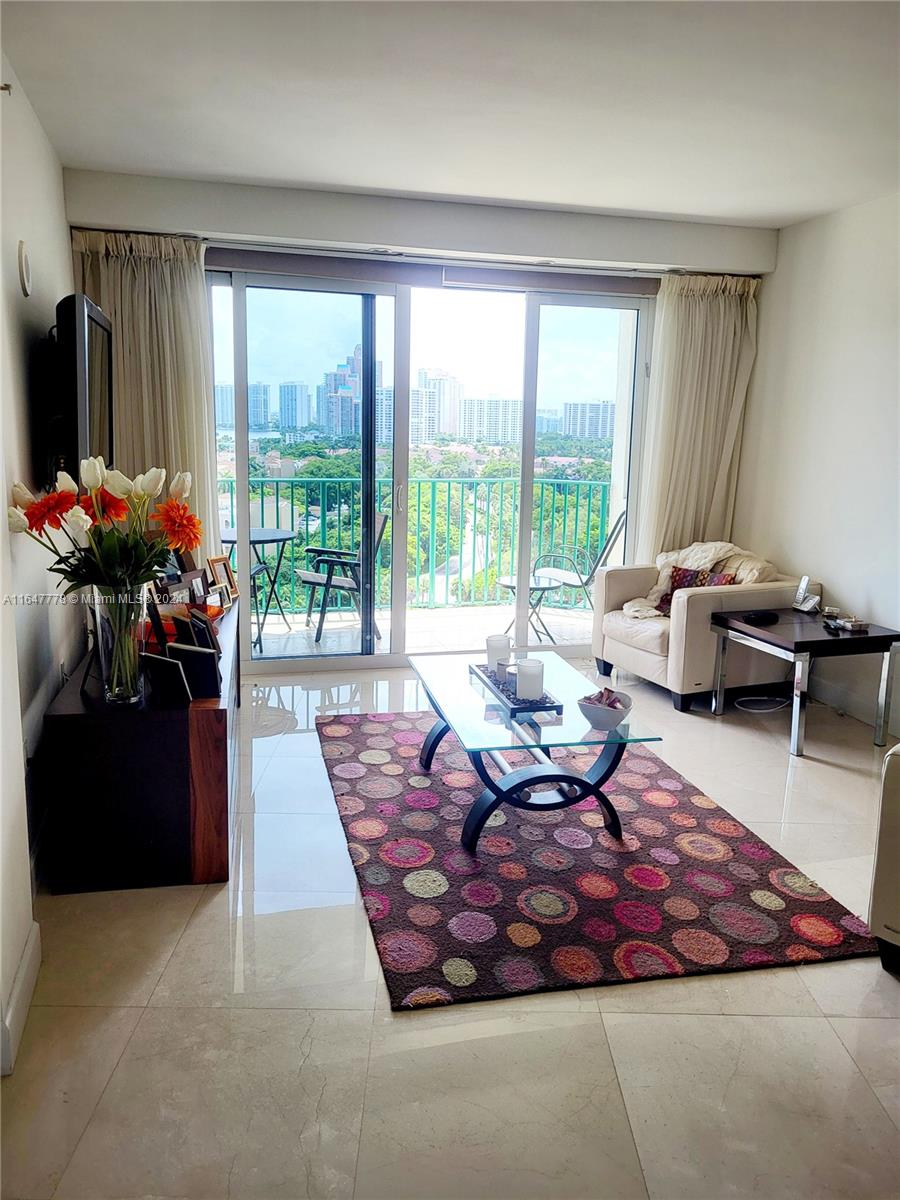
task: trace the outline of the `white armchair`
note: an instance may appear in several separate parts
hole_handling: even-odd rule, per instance
[[[614,665],[669,689],[676,709],[687,712],[697,694],[713,691],[717,640],[709,625],[712,612],[789,607],[800,580],[780,575],[765,583],[681,589],[673,594],[670,617],[631,618],[622,611],[625,602],[646,596],[658,580],[657,566],[603,567],[596,576],[592,648],[600,673],[608,675]],[[729,647],[726,687],[781,682],[786,678],[786,666],[773,657],[736,644]],[[821,585],[811,582],[809,590],[821,593]]]

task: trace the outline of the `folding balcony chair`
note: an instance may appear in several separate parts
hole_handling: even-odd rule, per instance
[[[624,510],[618,517],[609,531],[599,553],[591,564],[585,549],[572,545],[566,545],[539,555],[532,568],[532,574],[566,587],[582,590],[591,609],[593,605],[591,589],[596,572],[607,563],[615,544],[624,528],[625,516]]]
[[[297,571],[297,581],[309,589],[306,623],[307,627],[311,625],[317,590],[322,591],[315,642],[320,643],[331,592],[344,593],[349,595],[357,611],[361,615],[359,598],[361,589],[361,548],[351,551],[319,546],[306,546],[305,553],[310,560],[310,569]],[[375,513],[373,557],[377,556],[387,523],[387,514]],[[376,638],[380,640],[380,631],[375,623],[374,630]]]

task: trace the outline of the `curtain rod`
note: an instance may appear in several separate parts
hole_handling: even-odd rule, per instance
[[[657,282],[667,275],[709,277],[763,278],[759,272],[711,271],[691,270],[684,268],[661,268],[656,270],[624,266],[610,266],[556,262],[552,259],[496,258],[459,255],[429,255],[425,253],[410,253],[385,247],[373,247],[367,250],[316,245],[283,244],[259,241],[238,241],[187,232],[167,232],[127,229],[104,229],[94,226],[70,225],[70,231],[105,232],[139,236],[166,236],[201,242],[211,249],[329,258],[453,268],[469,268],[473,270],[503,270],[577,276],[604,276],[635,280],[644,279]]]
[[[326,258],[359,259],[368,261],[402,263],[440,267],[504,270],[541,271],[557,273],[612,275],[628,278],[659,279],[665,271],[625,266],[607,266],[600,264],[561,262],[546,258],[536,259],[512,256],[508,258],[460,254],[429,254],[425,252],[410,252],[378,247],[365,249],[315,245],[286,244],[213,238],[204,238],[208,245],[216,249],[281,254],[307,255]]]

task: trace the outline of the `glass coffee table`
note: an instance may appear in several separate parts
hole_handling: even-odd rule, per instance
[[[578,700],[596,691],[596,685],[552,650],[527,654],[544,662],[544,690],[562,705],[562,713],[530,712],[513,717],[492,692],[468,671],[470,664],[485,662],[484,654],[464,656],[454,655],[414,656],[409,659],[437,715],[420,751],[421,770],[429,772],[437,747],[451,729],[485,788],[468,813],[462,833],[462,846],[474,854],[485,823],[502,802],[529,812],[565,808],[593,796],[604,812],[608,832],[618,840],[622,833],[619,815],[602,788],[617,768],[628,744],[659,741],[661,737],[643,728],[630,717],[613,731],[595,731],[579,711]],[[561,748],[600,749],[595,762],[582,774],[551,758],[550,750]],[[526,751],[534,761],[517,768],[504,759],[504,751]],[[501,773],[498,779],[489,774],[485,758]],[[547,785],[546,790],[535,790],[538,785]]]

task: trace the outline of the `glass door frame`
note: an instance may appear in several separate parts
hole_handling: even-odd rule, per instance
[[[519,521],[517,551],[517,575],[514,638],[516,647],[524,650],[529,647],[529,583],[531,568],[533,490],[534,486],[537,401],[540,337],[540,311],[542,307],[592,308],[633,311],[637,313],[628,461],[626,521],[624,535],[624,558],[628,563],[632,549],[635,510],[640,494],[640,474],[652,345],[652,321],[655,303],[651,298],[597,294],[527,291],[526,304],[522,430],[520,449]],[[580,657],[584,652],[584,644],[563,644],[554,648],[564,657]]]
[[[238,585],[247,610],[240,624],[240,653],[242,668],[249,675],[257,675],[383,667],[387,669],[409,665],[406,651],[408,502],[411,292],[416,285],[293,274],[213,268],[207,271],[207,288],[231,284],[232,292],[235,405],[235,516],[239,539],[249,536],[250,520],[247,334],[246,288],[263,287],[307,292],[348,293],[371,298],[371,312],[377,295],[394,298],[394,435],[392,451],[392,546],[390,644],[388,652],[289,657],[255,658],[251,654],[249,552],[238,555]],[[520,507],[517,537],[517,576],[514,637],[517,648],[528,649],[528,587],[533,529],[531,515],[534,483],[540,311],[544,306],[629,310],[637,313],[627,486],[628,505],[624,541],[624,561],[631,562],[636,514],[641,488],[641,468],[652,345],[654,298],[637,296],[578,292],[546,292],[524,288],[526,305],[519,488]],[[370,414],[362,417],[370,432],[370,468],[374,467],[374,391]],[[563,657],[584,655],[586,644],[561,644],[555,648]],[[365,564],[371,577],[373,563]],[[374,507],[374,486],[369,502]]]
[[[240,655],[242,668],[248,675],[295,672],[308,669],[341,670],[347,667],[404,666],[407,657],[394,648],[405,643],[405,556],[399,571],[392,555],[391,586],[391,650],[387,653],[374,653],[374,558],[371,553],[374,520],[375,468],[375,300],[379,295],[394,298],[394,438],[392,452],[392,545],[406,548],[406,508],[404,498],[408,457],[407,437],[396,434],[405,430],[408,419],[408,367],[399,368],[409,347],[409,286],[368,281],[233,270],[208,274],[208,286],[224,282],[230,273],[232,292],[235,402],[235,432],[236,524],[239,548],[237,577],[239,593],[249,606],[250,586],[249,530],[250,526],[247,289],[257,287],[290,291],[334,293],[357,295],[362,299],[363,368],[368,378],[363,394],[369,393],[371,402],[362,404],[361,437],[362,486],[361,529],[362,628],[360,652],[316,657],[253,657],[248,606],[240,625]]]

